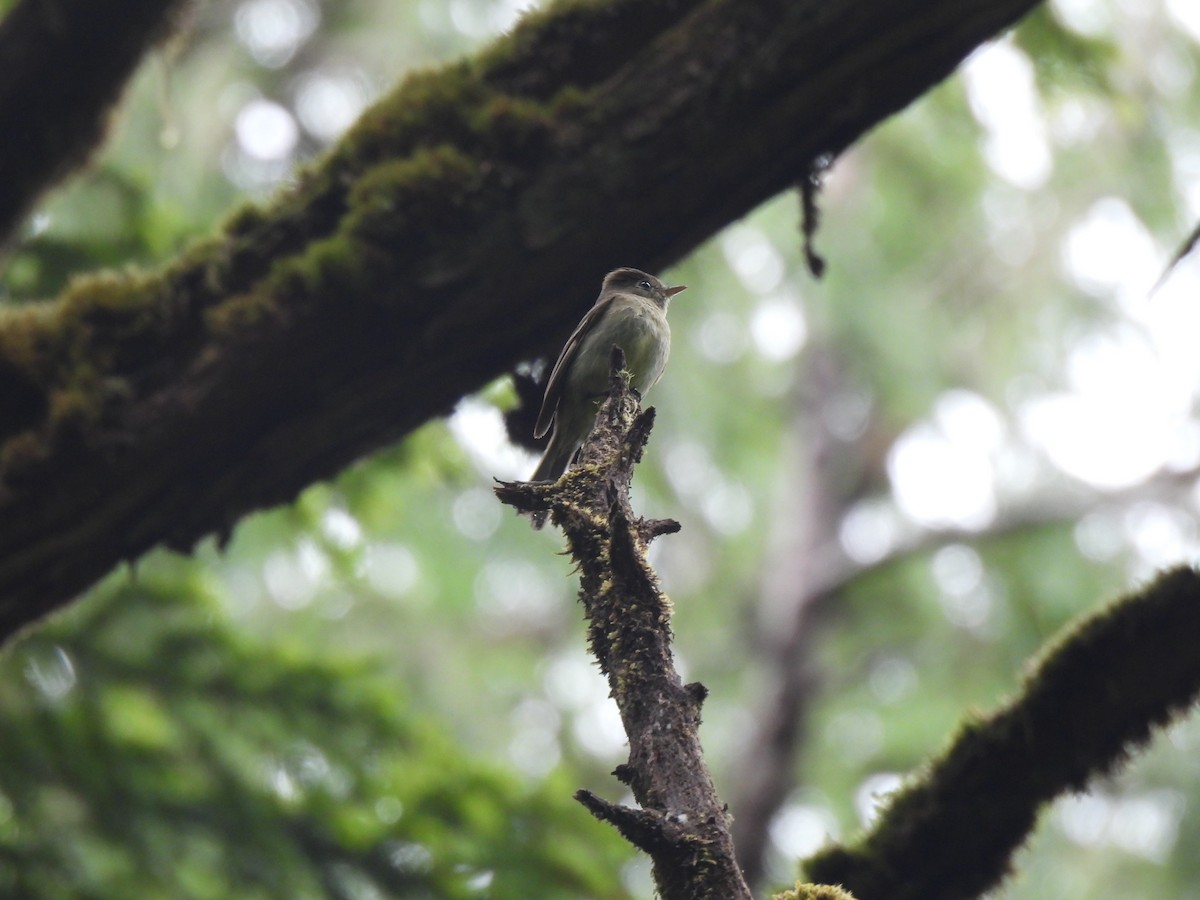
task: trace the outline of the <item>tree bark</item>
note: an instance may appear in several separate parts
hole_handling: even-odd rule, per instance
[[[1036,6],[1035,0],[869,0],[851,5],[781,0],[611,0],[539,13],[478,58],[410,79],[364,115],[334,151],[268,207],[242,209],[219,232],[155,274],[102,275],[79,280],[58,301],[0,317],[0,638],[63,604],[119,563],[160,544],[186,549],[206,534],[225,532],[248,511],[289,500],[305,486],[398,439],[520,361],[554,348],[593,298],[595,282],[616,264],[661,269],[767,198],[805,178],[817,159],[835,154],[950,73],[968,52]]]
[[[575,796],[595,817],[616,827],[624,837],[651,857],[657,894],[665,900],[750,900],[750,892],[736,860],[728,815],[707,768],[699,738],[701,707],[707,692],[701,683],[684,684],[675,668],[672,650],[671,605],[646,557],[651,539],[680,529],[674,520],[647,520],[634,516],[628,490],[653,424],[654,408],[642,411],[636,393],[631,389],[623,351],[614,347],[608,394],[576,463],[557,483],[500,483],[495,490],[499,499],[523,512],[551,512],[554,523],[562,527],[581,582],[580,599],[588,619],[589,646],[609,684],[629,741],[629,759],[613,773],[630,788],[638,808],[611,803],[584,789]]]

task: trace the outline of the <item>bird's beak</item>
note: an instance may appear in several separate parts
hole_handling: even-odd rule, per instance
[[[664,289],[664,294],[668,297],[674,296],[676,294],[686,290],[686,285],[681,285],[679,286],[669,287]]]

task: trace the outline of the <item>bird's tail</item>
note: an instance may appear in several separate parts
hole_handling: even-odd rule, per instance
[[[551,441],[533,474],[529,480],[533,482],[555,482],[562,476],[574,455],[575,449],[569,446],[563,447],[552,437]],[[545,510],[531,513],[532,526],[538,531],[545,526],[548,514]]]

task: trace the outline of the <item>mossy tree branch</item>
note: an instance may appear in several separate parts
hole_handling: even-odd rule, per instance
[[[1036,5],[1034,0],[867,0],[851,5],[772,0],[578,0],[539,13],[478,58],[412,77],[363,116],[336,148],[269,207],[243,209],[210,237],[155,274],[108,274],[79,279],[55,302],[0,317],[0,639],[67,601],[118,563],[161,543],[186,549],[205,534],[224,532],[249,511],[289,500],[303,487],[396,440],[520,361],[556,348],[592,298],[597,279],[616,264],[662,269],[725,224],[808,174],[816,157],[836,152],[947,75],[969,51]]]
[[[651,539],[679,529],[673,520],[648,521],[634,516],[628,497],[634,466],[639,462],[653,422],[653,408],[642,411],[624,368],[624,354],[615,349],[609,393],[576,465],[555,484],[500,483],[496,495],[522,512],[551,509],[551,518],[566,534],[569,552],[581,574],[580,598],[589,624],[589,645],[608,681],[629,740],[630,758],[613,773],[630,788],[640,808],[634,809],[611,803],[586,790],[576,796],[594,816],[615,826],[625,838],[652,857],[656,887],[664,900],[747,899],[751,896],[735,859],[728,818],[705,764],[698,733],[705,690],[701,684],[684,685],[674,667],[671,649],[670,605],[645,557]]]
[[[1148,586],[1069,627],[1036,664],[1018,696],[993,714],[966,720],[946,750],[922,774],[892,798],[873,830],[852,847],[830,847],[806,861],[806,873],[816,881],[842,884],[860,900],[974,897],[995,886],[1009,871],[1011,857],[1028,836],[1044,803],[1065,792],[1082,790],[1093,779],[1111,771],[1150,739],[1151,732],[1192,706],[1200,695],[1200,575],[1194,568],[1180,568],[1164,574]]]
[[[0,22],[0,166],[0,246],[4,245],[42,192],[85,160],[105,134],[110,112],[147,49],[169,32],[173,13],[185,4],[180,0],[19,0]]]

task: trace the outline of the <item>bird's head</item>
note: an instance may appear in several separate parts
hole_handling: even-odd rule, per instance
[[[671,297],[686,289],[686,285],[667,287],[656,277],[638,269],[628,268],[617,268],[605,277],[601,293],[602,296],[613,293],[625,293],[638,295],[653,301],[665,310]]]

